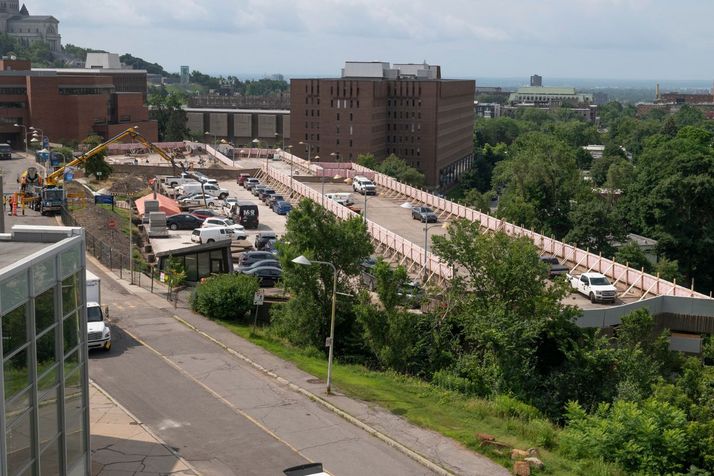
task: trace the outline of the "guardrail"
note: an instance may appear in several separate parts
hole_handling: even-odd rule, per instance
[[[435,255],[429,252],[425,252],[425,249],[407,240],[393,232],[367,219],[367,229],[371,236],[379,243],[421,266],[425,265],[429,274],[433,274],[445,279],[452,279],[452,269]],[[319,192],[293,179],[292,184],[292,191],[321,205],[339,218],[344,220],[355,217],[360,215],[332,200],[326,198]],[[289,188],[291,183],[290,176],[274,168],[263,165],[262,170],[271,178]]]
[[[479,223],[483,227],[493,231],[502,231],[512,236],[525,236],[532,240],[536,246],[557,257],[609,277],[617,284],[621,284],[629,289],[636,288],[642,291],[643,295],[667,295],[710,299],[711,297],[644,272],[630,268],[614,261],[578,248],[486,214],[397,181],[393,178],[354,163],[351,168],[361,174],[372,173],[374,182],[379,186],[389,189],[431,207],[442,210],[454,216]]]

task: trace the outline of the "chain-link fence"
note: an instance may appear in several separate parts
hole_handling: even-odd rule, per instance
[[[134,256],[130,258],[126,249],[120,249],[104,241],[85,228],[86,246],[87,253],[95,258],[121,279],[143,288],[153,293],[168,295],[168,288],[159,279],[159,274],[153,265],[147,263],[141,258]],[[82,226],[65,206],[61,212],[62,223],[66,226]]]

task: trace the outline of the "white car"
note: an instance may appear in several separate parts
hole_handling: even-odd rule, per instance
[[[216,197],[208,194],[199,194],[201,193],[189,196],[178,201],[181,206],[201,206],[206,205],[209,207],[213,207],[216,205],[217,201]]]
[[[204,228],[204,227],[194,229],[191,236],[191,241],[202,244],[211,243],[218,241],[231,240],[233,239],[233,230],[224,227],[212,226]]]
[[[224,227],[233,230],[233,238],[237,240],[243,240],[247,239],[247,234],[246,234],[244,226],[235,223],[231,218],[210,217],[205,219],[202,225],[202,228],[215,227]]]

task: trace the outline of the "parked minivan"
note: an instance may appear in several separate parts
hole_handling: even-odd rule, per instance
[[[233,220],[246,228],[256,229],[259,225],[259,213],[258,206],[250,201],[240,200],[233,206],[232,216]]]
[[[230,240],[233,238],[233,230],[227,227],[221,227],[213,226],[215,227],[197,228],[192,232],[191,241],[202,244],[208,243],[212,243],[217,241]]]

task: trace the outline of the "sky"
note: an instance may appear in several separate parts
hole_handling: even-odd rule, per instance
[[[118,53],[129,53],[162,65],[169,71],[178,72],[180,64],[210,74],[249,76],[282,73],[289,77],[337,76],[345,60],[431,63],[441,65],[443,78],[526,78],[534,72],[548,78],[596,78],[670,80],[714,80],[711,59],[714,43],[714,2],[710,0],[285,0],[26,0],[30,14],[51,14],[58,19],[63,42]]]

